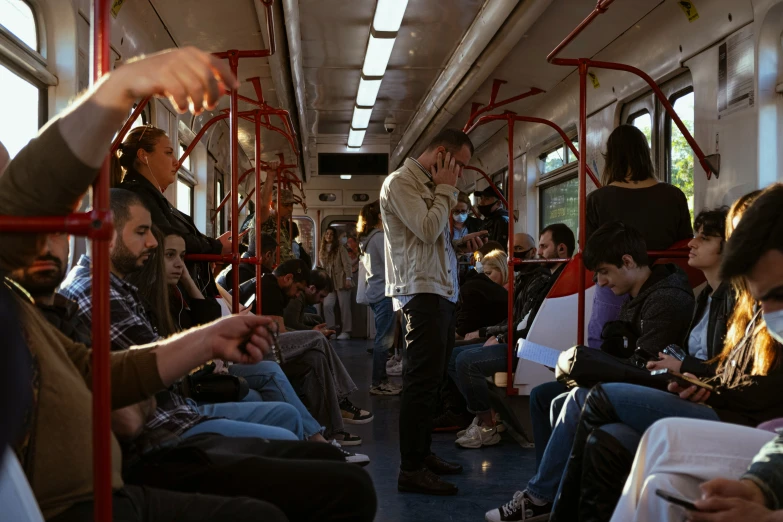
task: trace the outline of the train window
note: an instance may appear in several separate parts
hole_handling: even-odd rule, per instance
[[[183,163],[181,168],[186,169],[189,173],[193,173],[192,163],[192,159],[193,151],[185,159]],[[186,151],[187,147],[185,144],[180,142],[181,156]]]
[[[176,204],[178,210],[189,216],[193,216],[193,185],[182,177],[178,177],[177,182],[177,189],[176,193],[177,205]]]
[[[36,134],[40,126],[42,117],[41,110],[42,98],[41,89],[36,85],[18,75],[0,63],[0,99],[13,100],[13,102],[0,104],[0,129],[0,140],[7,149],[12,159]]]
[[[315,224],[312,218],[307,216],[294,216],[293,221],[297,226],[299,230],[299,234],[298,238],[291,238],[294,239],[298,239],[304,249],[310,256],[313,261],[315,261],[315,257],[313,254],[315,250]]]
[[[507,174],[508,169],[504,169],[503,171],[496,174],[492,176],[492,181],[501,193],[505,195],[505,189]]]
[[[647,138],[648,144],[652,149],[652,120],[650,114],[646,109],[644,111],[631,115],[629,119],[628,123],[640,129]]]
[[[577,176],[565,178],[551,184],[545,185],[540,188],[540,209],[539,224],[541,229],[556,223],[564,223],[576,233],[578,226],[578,194],[579,186]]]
[[[563,145],[556,149],[542,155],[541,158],[544,164],[543,169],[544,174],[558,169],[564,166],[568,163],[566,156],[566,147]]]
[[[14,36],[31,49],[38,51],[38,36],[37,26],[32,8],[29,4],[21,0],[0,0],[0,20],[2,20],[2,25]]]
[[[687,199],[692,219],[694,207],[694,153],[677,126],[673,122],[671,118],[667,116],[667,123],[669,141],[667,153],[667,157],[669,168],[669,182],[682,190]],[[675,111],[691,134],[694,133],[694,90],[690,88],[677,94],[671,101]]]

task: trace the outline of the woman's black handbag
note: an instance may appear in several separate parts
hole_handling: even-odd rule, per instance
[[[226,374],[214,374],[215,367],[214,363],[209,363],[199,370],[185,377],[182,382],[182,392],[184,396],[199,402],[215,403],[232,402],[240,402],[249,392],[249,385],[244,378]]]
[[[558,360],[556,371],[556,379],[570,388],[577,387],[591,387],[599,383],[605,383],[620,382],[640,385],[665,390],[669,379],[665,376],[652,376],[649,370],[640,368],[633,363],[626,359],[621,359],[601,350],[579,345],[571,348],[561,353]]]

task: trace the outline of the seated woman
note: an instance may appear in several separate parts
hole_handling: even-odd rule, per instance
[[[169,232],[162,241],[166,280],[175,331],[181,331],[197,325],[210,322],[220,317],[220,308],[212,297],[204,297],[189,276],[184,260],[186,252],[184,239],[177,232]],[[250,387],[250,391],[243,401],[284,402],[294,406],[302,417],[303,435],[306,440],[321,442],[329,442],[323,436],[325,428],[310,414],[279,365],[273,361],[264,361],[251,365],[232,365],[227,368],[228,373],[244,378]],[[370,460],[364,455],[344,451],[347,462],[366,463]],[[352,436],[348,435],[349,443]]]
[[[745,321],[732,321],[713,384],[714,393],[698,386],[682,387],[675,383],[669,383],[669,392],[623,383],[598,384],[591,390],[577,387],[569,393],[545,452],[537,474],[530,481],[525,491],[517,492],[509,503],[487,513],[488,521],[530,520],[532,514],[536,517],[552,514],[552,520],[607,520],[623,488],[617,485],[617,477],[623,478],[629,471],[631,462],[620,455],[621,451],[634,452],[642,433],[656,421],[668,417],[682,417],[754,426],[761,422],[783,416],[783,398],[779,393],[783,378],[783,369],[779,363],[783,348],[764,326],[761,311],[757,311],[753,300],[738,299],[733,318],[746,317]],[[721,265],[721,276],[725,279],[731,278],[754,290],[752,295],[763,302],[777,299],[775,291],[780,282],[769,279],[780,275],[779,263],[766,253],[769,249],[783,250],[780,237],[769,230],[779,219],[783,189],[773,198],[767,198],[764,209],[757,208],[761,198],[752,206],[728,241]],[[599,434],[612,437],[618,441],[609,459],[598,463],[598,455],[586,443],[590,437],[595,445]]]
[[[494,250],[482,258],[481,264],[482,270],[471,270],[466,273],[464,281],[461,285],[457,305],[456,333],[459,338],[480,328],[494,325],[502,321],[507,316],[508,292],[503,286],[507,284],[508,276],[508,270],[507,255],[501,250]]]

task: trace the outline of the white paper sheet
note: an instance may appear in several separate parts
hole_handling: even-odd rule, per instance
[[[518,343],[517,352],[518,357],[538,363],[550,368],[555,368],[559,357],[562,351],[531,342],[521,338]]]

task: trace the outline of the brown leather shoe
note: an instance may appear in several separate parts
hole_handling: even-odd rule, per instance
[[[424,459],[424,463],[427,468],[434,473],[440,475],[460,474],[463,470],[462,465],[448,462],[433,454],[432,454]]]
[[[424,494],[445,496],[456,495],[458,491],[457,485],[444,481],[426,467],[416,471],[406,471],[400,470],[398,478],[398,491],[420,493]]]

